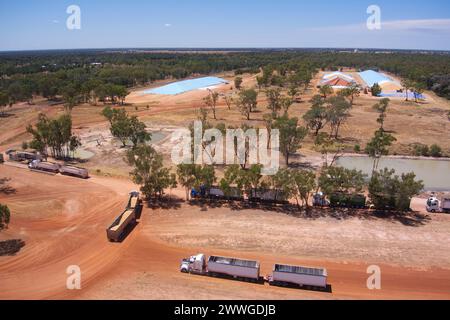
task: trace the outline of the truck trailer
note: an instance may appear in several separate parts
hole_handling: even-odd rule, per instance
[[[56,174],[59,172],[59,168],[60,168],[59,164],[50,162],[44,162],[37,160],[33,160],[29,165],[30,170],[35,171],[40,171],[47,172],[51,173]]]
[[[62,175],[66,175],[80,178],[85,179],[89,178],[89,174],[87,169],[71,166],[61,166],[59,170]]]
[[[450,195],[446,195],[441,197],[432,196],[427,200],[427,204],[426,208],[428,212],[435,213],[450,213]]]
[[[327,288],[327,269],[304,267],[298,266],[294,266],[279,264],[275,264],[274,266],[272,275],[268,276],[268,281],[270,285],[279,286],[287,286],[285,287],[294,286],[310,288],[317,288],[323,290]]]
[[[7,152],[10,161],[14,161],[19,162],[25,161],[29,163],[35,160],[40,161],[44,160],[42,156],[36,153],[28,152],[24,151],[8,150]]]
[[[132,192],[128,201],[126,208],[114,221],[106,230],[108,240],[112,242],[116,242],[121,240],[124,234],[128,227],[135,224],[137,219],[137,215],[140,209],[141,203],[138,192]]]
[[[249,200],[252,202],[260,203],[273,204],[288,204],[289,202],[285,194],[281,191],[277,189],[252,189],[249,196]]]
[[[261,281],[260,272],[260,265],[258,261],[247,260],[235,258],[216,256],[210,256],[207,262],[205,254],[198,254],[182,260],[180,268],[180,272],[216,277],[222,277],[245,281],[256,282]]]

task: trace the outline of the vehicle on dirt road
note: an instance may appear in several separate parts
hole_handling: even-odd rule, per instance
[[[426,208],[428,212],[435,213],[450,213],[450,195],[446,195],[441,197],[439,197],[432,195],[427,201],[427,203]]]

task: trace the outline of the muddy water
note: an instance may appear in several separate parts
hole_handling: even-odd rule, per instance
[[[426,191],[450,191],[450,160],[420,159],[407,159],[401,158],[383,157],[379,163],[379,169],[385,168],[394,169],[398,175],[405,173],[414,172],[419,180],[423,180]],[[355,169],[360,170],[369,175],[372,173],[373,159],[368,157],[350,156],[344,156],[337,160],[337,165],[350,169]]]

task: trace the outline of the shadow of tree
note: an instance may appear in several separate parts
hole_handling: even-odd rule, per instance
[[[14,194],[16,193],[16,189],[15,189],[8,185],[5,184],[11,180],[8,178],[0,178],[0,193],[3,193],[7,195]]]
[[[233,211],[252,210],[260,210],[266,212],[271,212],[285,214],[299,219],[314,220],[326,218],[332,218],[338,220],[344,220],[356,218],[362,220],[385,220],[395,222],[399,222],[408,227],[418,227],[423,226],[431,221],[430,216],[415,212],[400,212],[386,211],[382,212],[364,209],[344,208],[312,207],[307,208],[303,207],[299,208],[298,206],[290,204],[282,205],[254,203],[247,201],[231,201],[209,200],[193,200],[188,203],[191,206],[195,206],[199,207],[204,211],[209,208],[213,209],[218,208],[227,208]]]
[[[160,209],[169,210],[167,209],[177,210],[181,208],[181,204],[185,201],[180,198],[174,196],[170,197],[169,196],[165,196],[165,197],[154,199],[149,200],[146,202],[147,208],[154,209],[152,210]]]
[[[24,241],[20,239],[14,239],[10,240],[0,241],[0,256],[13,256],[21,250],[21,248],[25,246],[25,241]]]

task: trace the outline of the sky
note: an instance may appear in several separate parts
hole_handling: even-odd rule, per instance
[[[405,49],[450,50],[450,0],[409,1],[399,0],[307,0],[149,0],[0,0],[0,51],[15,50],[69,49],[88,48],[271,48],[292,47],[307,48],[372,48]],[[71,4],[80,7],[80,29],[69,30],[66,21],[72,17],[66,11]],[[380,29],[368,30],[367,20],[372,16],[366,11],[371,4],[380,7]]]

